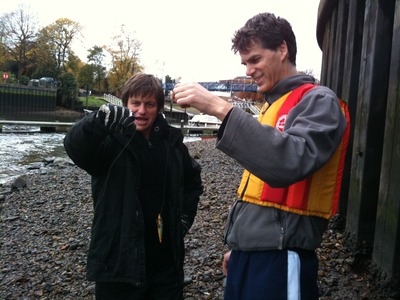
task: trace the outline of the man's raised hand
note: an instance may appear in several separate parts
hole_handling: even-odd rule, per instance
[[[119,106],[111,104],[103,104],[97,112],[96,117],[97,121],[106,128],[109,132],[113,133],[117,133],[128,132],[128,130],[135,130],[135,124],[133,123],[135,119],[133,112],[126,107],[122,106]]]

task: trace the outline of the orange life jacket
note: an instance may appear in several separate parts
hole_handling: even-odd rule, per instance
[[[339,99],[340,105],[347,121],[347,125],[344,133],[341,142],[332,156],[325,165],[309,177],[284,188],[273,188],[245,169],[238,191],[238,195],[242,200],[263,206],[274,207],[283,210],[309,216],[317,216],[328,219],[337,213],[345,157],[350,131],[350,122],[349,113],[347,105],[343,100]],[[283,132],[286,117],[289,112],[302,98],[306,92],[315,87],[315,84],[305,84],[286,94],[272,104],[267,110],[263,108],[259,118],[260,123],[272,126]]]

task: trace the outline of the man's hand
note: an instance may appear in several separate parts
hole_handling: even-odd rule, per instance
[[[230,257],[231,251],[230,251],[226,253],[225,253],[223,257],[223,267],[222,265],[224,275],[226,276],[228,272],[228,265]]]
[[[96,115],[96,120],[102,125],[110,132],[114,133],[118,133],[127,132],[131,130],[133,131],[136,127],[134,123],[135,117],[132,111],[125,107],[109,104],[103,104],[99,109]]]
[[[176,103],[182,107],[187,107],[191,106],[203,113],[215,116],[222,121],[232,108],[233,106],[227,101],[213,94],[204,87],[198,83],[193,82],[189,83],[180,83],[176,84],[172,92],[172,100]]]

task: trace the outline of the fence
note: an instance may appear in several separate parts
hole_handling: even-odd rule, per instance
[[[52,120],[52,112],[56,111],[57,94],[57,90],[35,87],[17,86],[5,84],[0,84],[0,119],[11,120],[35,120],[37,121]]]
[[[237,101],[233,100],[235,101],[231,101],[231,104],[244,110],[247,111],[251,112],[253,115],[257,115],[260,113],[260,109],[259,108],[255,106],[251,103],[247,101]]]
[[[122,100],[119,98],[110,94],[104,94],[103,97],[103,99],[112,104],[122,106]]]
[[[400,124],[399,120],[400,112],[400,0],[321,0],[318,13],[317,38],[323,54],[322,61],[321,84],[331,87],[341,98],[348,101],[351,118],[351,134],[343,182],[340,212],[346,218],[345,227],[354,251],[371,257],[382,278],[400,280]]]

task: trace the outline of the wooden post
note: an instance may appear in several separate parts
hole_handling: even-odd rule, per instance
[[[391,67],[390,72],[386,121],[380,183],[378,208],[373,251],[373,260],[379,268],[385,272],[388,277],[400,277],[400,196],[398,187],[400,182],[400,91],[400,59],[399,55],[400,51],[400,0],[396,4],[393,28],[393,38],[391,54]]]
[[[346,70],[342,70],[343,72],[341,77],[342,83],[342,93],[336,91],[339,97],[347,102],[350,114],[350,136],[349,140],[345,166],[343,174],[342,187],[340,196],[339,211],[340,215],[346,216],[347,212],[348,199],[350,179],[350,175],[352,156],[353,143],[358,90],[359,82],[360,67],[362,43],[362,32],[358,29],[363,27],[364,19],[365,1],[351,1],[349,4],[348,12],[344,17],[348,18],[346,41],[344,45],[342,45],[344,50],[344,66],[346,66]]]
[[[387,18],[379,1],[366,1],[362,48],[361,55],[360,74],[354,135],[352,161],[346,227],[357,242],[366,242],[367,246],[372,248],[375,226],[377,208],[381,162],[383,142],[390,63],[390,58],[386,51],[391,48],[392,32],[393,23]]]

